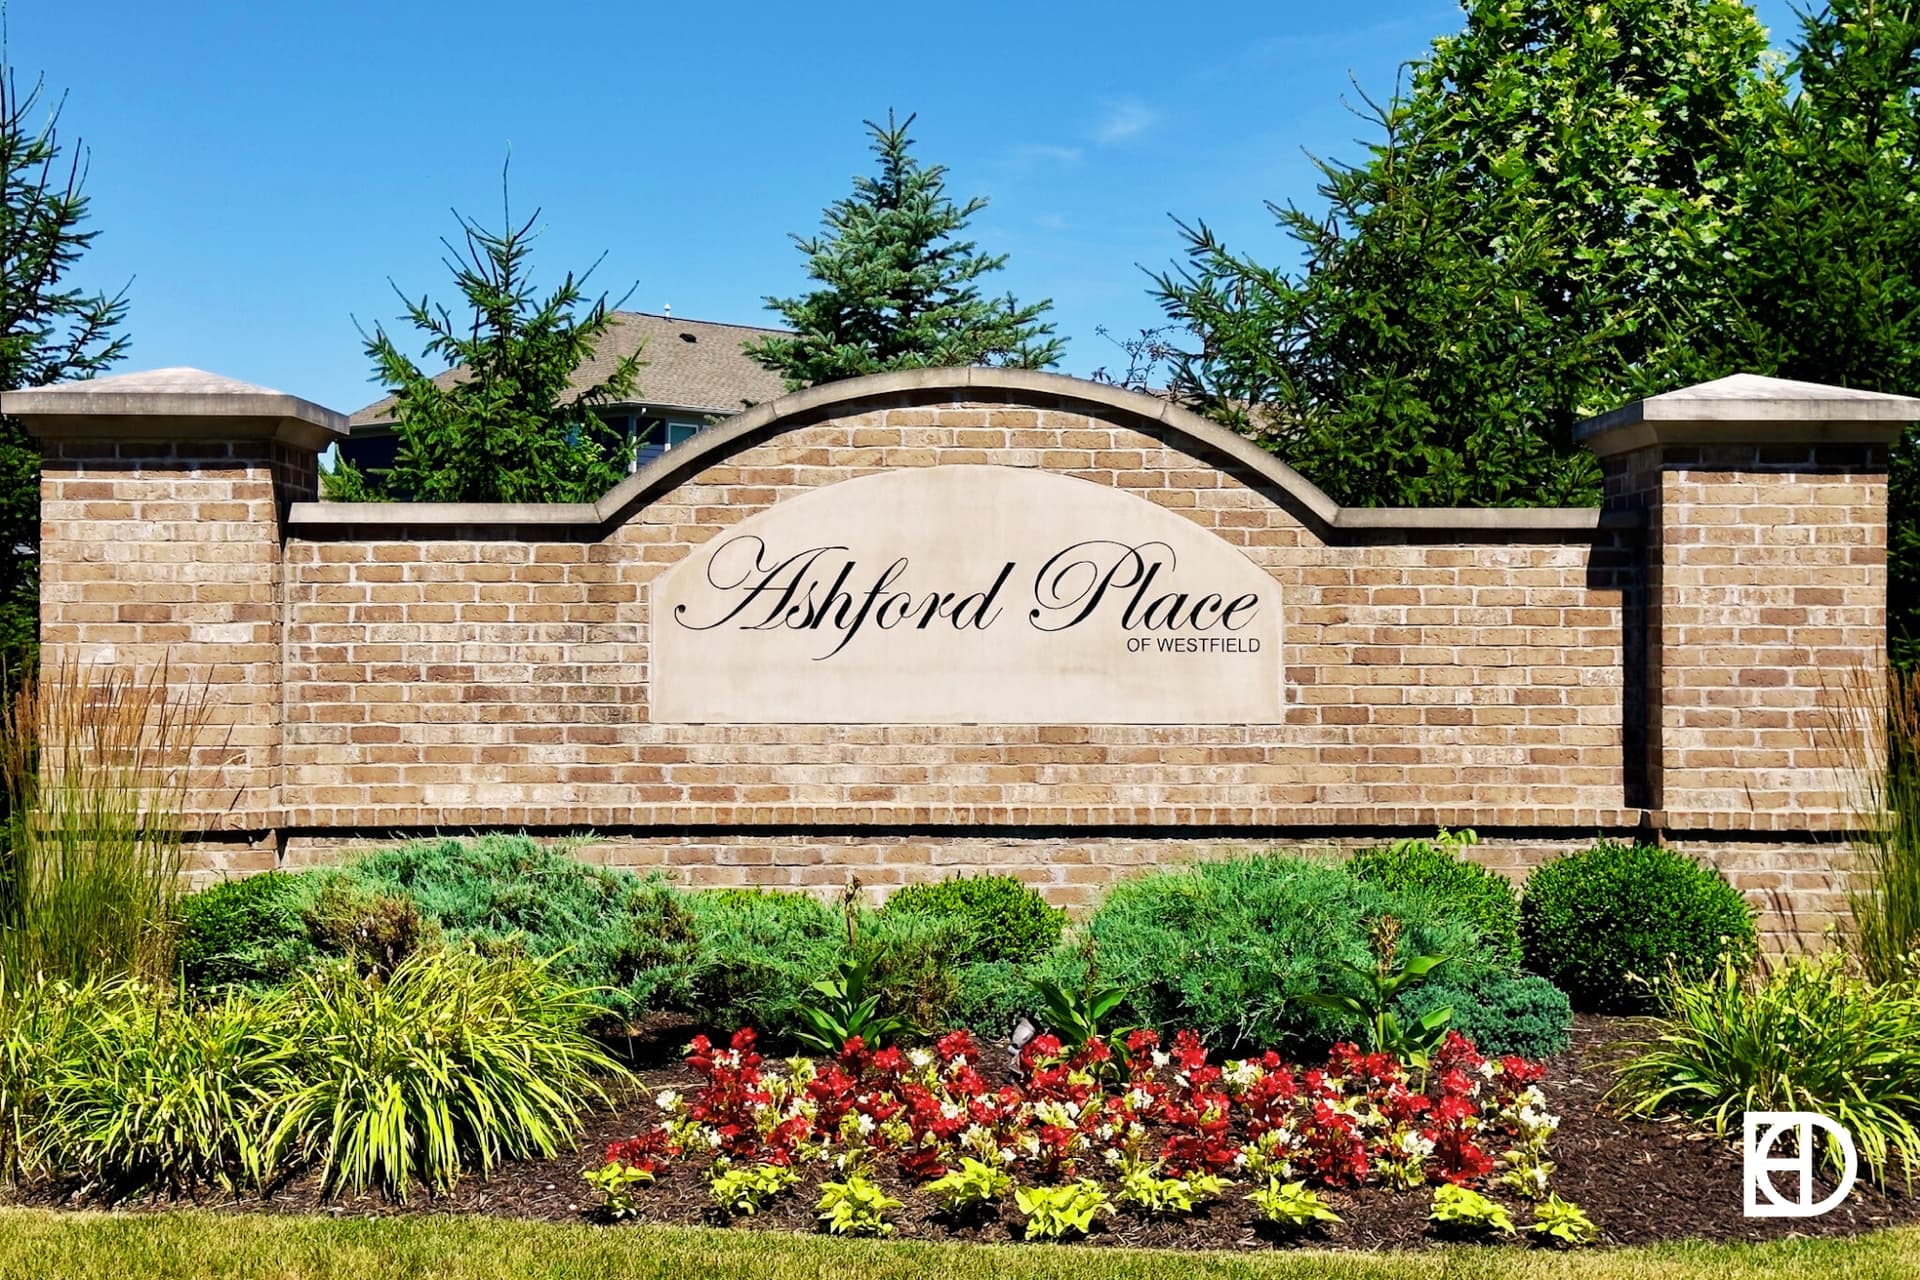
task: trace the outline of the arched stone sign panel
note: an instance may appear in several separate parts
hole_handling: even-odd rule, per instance
[[[1235,548],[1195,524],[1131,493],[1069,476],[1008,466],[947,464],[864,476],[788,498],[711,540],[656,580],[652,612],[651,717],[661,723],[1137,724],[1274,723],[1284,716],[1280,591],[1274,580]]]

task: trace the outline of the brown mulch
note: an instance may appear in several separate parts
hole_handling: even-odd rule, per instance
[[[1585,1209],[1609,1244],[1638,1244],[1677,1239],[1756,1241],[1796,1236],[1837,1236],[1920,1222],[1920,1197],[1896,1186],[1883,1193],[1862,1180],[1835,1210],[1814,1219],[1749,1219],[1744,1216],[1738,1143],[1698,1134],[1682,1123],[1623,1120],[1602,1099],[1611,1082],[1607,1048],[1632,1029],[1626,1020],[1585,1016],[1576,1019],[1572,1049],[1550,1061],[1543,1087],[1561,1126],[1552,1145],[1555,1192]],[[641,1072],[645,1087],[589,1120],[577,1151],[549,1160],[513,1162],[484,1179],[470,1177],[445,1196],[418,1193],[405,1205],[372,1196],[324,1198],[310,1174],[262,1196],[147,1199],[120,1209],[167,1209],[189,1204],[223,1211],[377,1216],[434,1213],[582,1222],[600,1221],[581,1171],[607,1145],[654,1121],[653,1093],[664,1087],[688,1090],[698,1079],[677,1064]],[[1239,1189],[1191,1219],[1149,1220],[1118,1211],[1088,1238],[1087,1244],[1169,1248],[1250,1249],[1297,1241],[1268,1233]],[[1305,1241],[1323,1247],[1407,1249],[1439,1243],[1426,1221],[1431,1191],[1366,1190],[1322,1193],[1345,1222]],[[895,1214],[898,1237],[993,1242],[1020,1240],[1021,1220],[1009,1200],[997,1216],[959,1223],[945,1218],[918,1187],[883,1167],[875,1179],[906,1206]],[[639,1193],[641,1223],[687,1225],[716,1223],[704,1181],[692,1166],[680,1165]],[[818,1231],[812,1207],[827,1172],[807,1167],[800,1186],[759,1215],[732,1220],[735,1229]],[[43,1193],[27,1202],[80,1208],[84,1202]],[[1515,1218],[1524,1225],[1530,1218],[1529,1207],[1515,1203]]]

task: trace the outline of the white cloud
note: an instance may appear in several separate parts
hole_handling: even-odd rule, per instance
[[[1030,143],[1015,146],[1010,154],[1015,161],[1029,165],[1045,163],[1070,164],[1078,163],[1084,156],[1083,149],[1078,147],[1043,143]]]
[[[1109,146],[1130,140],[1154,126],[1160,120],[1160,113],[1138,99],[1128,98],[1119,100],[1109,100],[1102,103],[1103,114],[1093,130],[1093,137],[1100,145]]]

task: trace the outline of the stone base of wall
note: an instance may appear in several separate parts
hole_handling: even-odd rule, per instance
[[[1338,857],[1389,838],[1226,835],[1147,838],[1128,835],[1049,834],[948,836],[940,834],[790,834],[584,836],[574,850],[587,863],[663,873],[681,886],[800,889],[829,898],[854,874],[877,900],[906,883],[969,874],[1011,874],[1036,888],[1055,904],[1083,914],[1115,880],[1188,861],[1270,848]],[[1772,950],[1809,950],[1846,917],[1846,850],[1834,843],[1787,843],[1669,838],[1671,846],[1716,865],[1754,903],[1765,945]],[[369,832],[356,839],[333,834],[290,837],[278,852],[270,843],[206,845],[194,862],[193,879],[203,882],[280,866],[291,870],[335,863],[355,850],[396,842],[394,833]],[[1535,865],[1591,845],[1594,835],[1577,837],[1488,837],[1470,851],[1476,860],[1520,883]]]

